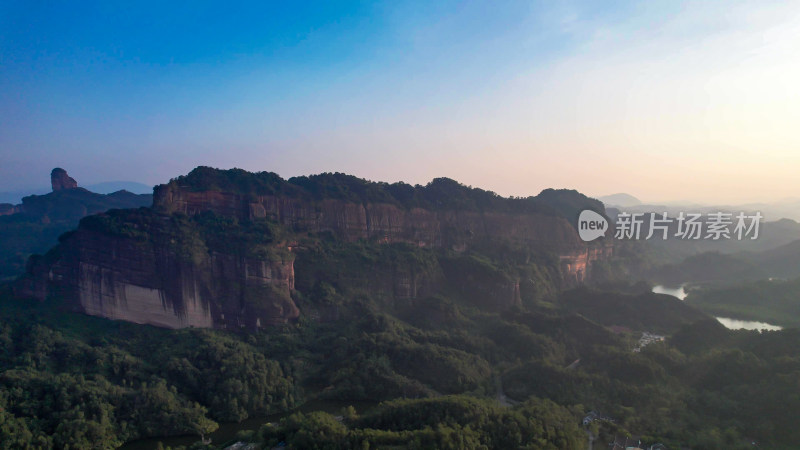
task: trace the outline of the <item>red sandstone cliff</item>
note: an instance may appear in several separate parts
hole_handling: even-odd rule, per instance
[[[75,310],[98,316],[172,328],[190,327],[255,328],[296,319],[300,313],[291,296],[295,282],[294,254],[289,244],[268,240],[266,253],[246,258],[247,250],[226,248],[236,242],[213,244],[187,217],[210,211],[219,216],[236,218],[243,223],[259,223],[250,219],[269,218],[295,233],[330,233],[347,242],[363,240],[382,243],[409,243],[418,247],[453,249],[456,255],[472,247],[487,249],[486,245],[525,249],[557,255],[560,267],[550,264],[564,286],[584,282],[590,274],[592,262],[610,257],[613,249],[610,243],[584,243],[566,219],[550,210],[515,208],[442,208],[435,210],[377,201],[354,201],[315,195],[279,179],[289,194],[278,192],[267,195],[239,192],[235,189],[192,189],[175,181],[156,187],[152,210],[125,210],[85,219],[78,231],[64,238],[57,251],[30,261],[27,273],[16,285],[16,293],[41,299],[55,295]],[[341,283],[345,286],[357,285],[361,292],[381,301],[412,304],[435,292],[442,279],[436,270],[420,269],[414,261],[390,261],[383,267],[346,268]],[[500,274],[460,283],[467,297],[479,297],[484,307],[503,309],[521,302],[520,279]],[[463,275],[457,267],[444,277],[451,283]],[[314,288],[310,285],[299,288],[305,293]],[[347,280],[356,270],[358,281]]]
[[[282,323],[298,317],[299,311],[289,295],[294,288],[293,254],[285,251],[282,259],[267,261],[215,252],[198,252],[188,257],[161,243],[109,235],[81,228],[63,241],[56,255],[32,260],[29,264],[28,274],[16,283],[17,295],[42,299],[54,294],[70,309],[92,315],[169,328],[200,327],[233,328],[245,327],[251,329]]]
[[[329,231],[346,240],[373,239],[383,242],[405,242],[424,247],[444,247],[463,251],[473,242],[485,238],[498,239],[553,252],[560,256],[566,283],[584,282],[593,261],[610,257],[613,249],[610,244],[595,243],[590,246],[581,241],[573,227],[563,217],[540,214],[521,214],[467,211],[431,211],[419,208],[404,209],[395,205],[382,203],[361,204],[334,199],[326,199],[319,201],[276,195],[257,195],[215,191],[194,192],[173,183],[156,187],[154,194],[154,210],[165,213],[177,212],[193,215],[206,211],[242,219],[269,218],[298,231],[320,232]]]
[[[65,170],[61,168],[54,168],[51,173],[51,184],[53,192],[57,191],[77,188],[78,186],[76,180],[69,176]]]

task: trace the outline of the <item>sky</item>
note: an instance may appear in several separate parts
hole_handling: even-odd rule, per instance
[[[0,1],[0,192],[46,186],[50,169],[63,166],[81,185],[121,179],[159,185],[200,165],[275,172],[284,177],[339,171],[376,181],[420,183],[444,176],[505,195],[528,196],[547,188],[571,188],[595,196],[627,191],[643,200],[735,203],[800,198],[800,3],[783,1],[507,2],[400,1],[380,2],[213,2],[209,1],[61,2]]]

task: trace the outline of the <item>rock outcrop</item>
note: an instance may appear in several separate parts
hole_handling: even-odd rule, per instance
[[[64,190],[77,188],[78,186],[76,180],[69,176],[65,170],[61,168],[54,168],[51,173],[51,183],[53,192]]]
[[[195,237],[195,230],[185,230],[186,236],[178,236],[169,218],[152,216],[145,212],[134,211],[130,214],[145,214],[150,223],[146,235],[110,233],[114,225],[100,231],[96,223],[102,215],[83,222],[77,231],[62,238],[58,249],[43,257],[31,258],[26,275],[15,284],[16,295],[43,300],[49,296],[57,297],[68,309],[92,315],[169,328],[202,327],[254,329],[285,322],[298,317],[299,311],[289,295],[294,288],[293,254],[281,244],[276,244],[274,256],[268,260],[222,252],[208,248],[202,240]],[[176,238],[185,240],[175,243]]]
[[[613,247],[610,243],[604,242],[600,242],[593,245],[588,245],[576,251],[559,254],[564,281],[567,286],[583,283],[588,280],[592,263],[601,260],[605,260],[611,257],[613,253]]]
[[[388,186],[335,174],[326,180],[283,180],[275,175],[201,168],[155,189],[152,209],[118,210],[84,218],[77,232],[61,237],[59,248],[29,262],[26,275],[15,284],[16,294],[41,299],[57,296],[71,309],[93,315],[171,328],[202,327],[254,329],[295,320],[301,314],[292,297],[295,286],[295,256],[300,257],[298,282],[303,296],[319,294],[326,298],[311,315],[338,317],[337,296],[329,282],[388,306],[410,305],[443,290],[462,293],[464,298],[483,308],[502,309],[521,304],[522,281],[528,297],[535,284],[521,275],[484,267],[479,260],[470,262],[467,250],[493,254],[513,248],[532,255],[548,255],[547,278],[560,287],[582,283],[590,275],[592,262],[611,256],[613,247],[601,240],[586,245],[560,210],[533,199],[507,199],[446,180],[434,187]],[[368,243],[365,247],[343,245],[339,257],[319,249],[294,250],[297,238],[311,242]],[[570,196],[572,209],[588,199],[573,191],[552,191],[548,196]],[[380,245],[393,243],[412,244],[397,249]],[[435,254],[451,261],[446,264]]]

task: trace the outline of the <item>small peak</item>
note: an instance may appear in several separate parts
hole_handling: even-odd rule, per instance
[[[53,192],[61,190],[72,189],[79,187],[75,179],[71,178],[65,170],[61,168],[54,168],[51,173],[51,183]]]

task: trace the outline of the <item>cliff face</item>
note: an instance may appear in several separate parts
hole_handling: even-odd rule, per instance
[[[350,242],[361,239],[376,240],[387,243],[404,242],[424,247],[444,247],[462,251],[473,242],[487,238],[497,239],[569,256],[571,263],[568,269],[580,278],[578,271],[584,269],[596,257],[580,239],[572,226],[563,217],[540,214],[523,214],[465,211],[432,211],[420,208],[404,209],[395,205],[382,203],[361,204],[335,199],[325,199],[318,201],[272,195],[257,196],[215,191],[193,192],[173,184],[157,186],[154,195],[154,209],[163,213],[179,212],[190,216],[207,211],[244,220],[256,218],[269,218],[300,232],[330,232]],[[581,259],[584,265],[577,264]]]
[[[152,209],[118,210],[82,219],[79,230],[60,239],[62,243],[46,256],[30,259],[26,275],[16,283],[17,294],[39,298],[58,297],[71,309],[103,317],[172,328],[190,327],[255,328],[292,321],[300,315],[292,296],[295,288],[295,255],[298,255],[298,290],[310,316],[335,317],[344,299],[362,296],[390,308],[406,307],[442,292],[451,292],[480,307],[497,310],[532,301],[540,290],[579,284],[587,279],[593,262],[611,256],[611,244],[585,244],[559,210],[541,206],[535,199],[507,199],[446,180],[433,187],[389,186],[346,178],[343,185],[313,186],[314,180],[284,181],[273,174],[203,169],[201,175],[183,177],[155,189]],[[567,206],[578,209],[585,198],[572,191],[551,191],[549,201],[558,207],[558,195],[576,201]],[[513,256],[515,267],[486,261],[507,258],[511,252],[530,256]],[[534,271],[530,255],[553,255],[556,259],[540,260]],[[336,189],[346,192],[362,190],[361,197],[336,195]],[[213,186],[197,186],[198,176]],[[306,242],[295,252],[298,239]],[[469,256],[476,252],[487,258]],[[182,185],[182,179],[196,185]]]
[[[214,251],[206,247],[199,241],[200,248],[188,251],[170,244],[174,236],[157,236],[144,240],[95,231],[83,225],[79,230],[65,238],[56,250],[44,257],[30,261],[27,275],[16,283],[17,294],[42,300],[50,296],[56,297],[72,310],[92,315],[169,328],[198,327],[237,328],[244,327],[251,329],[282,323],[298,317],[299,311],[289,295],[294,288],[293,254],[288,251],[280,252],[282,256],[266,260]]]
[[[563,276],[566,285],[573,285],[583,283],[588,280],[592,262],[608,259],[613,255],[613,245],[606,243],[599,243],[592,246],[588,246],[569,253],[560,254],[559,257]]]
[[[575,230],[563,217],[540,214],[523,214],[465,211],[432,211],[420,208],[404,209],[395,205],[376,203],[359,204],[335,199],[325,199],[318,201],[274,195],[245,195],[228,192],[207,191],[195,192],[182,188],[175,183],[156,187],[154,194],[154,209],[164,213],[180,212],[191,216],[207,211],[240,219],[269,218],[298,231],[319,232],[329,231],[346,240],[374,239],[387,243],[404,242],[424,247],[442,247],[463,251],[473,242],[486,238],[497,239],[552,252],[559,255],[565,282],[570,285],[586,281],[592,261],[609,258],[614,250],[610,244],[587,245],[580,240]]]

